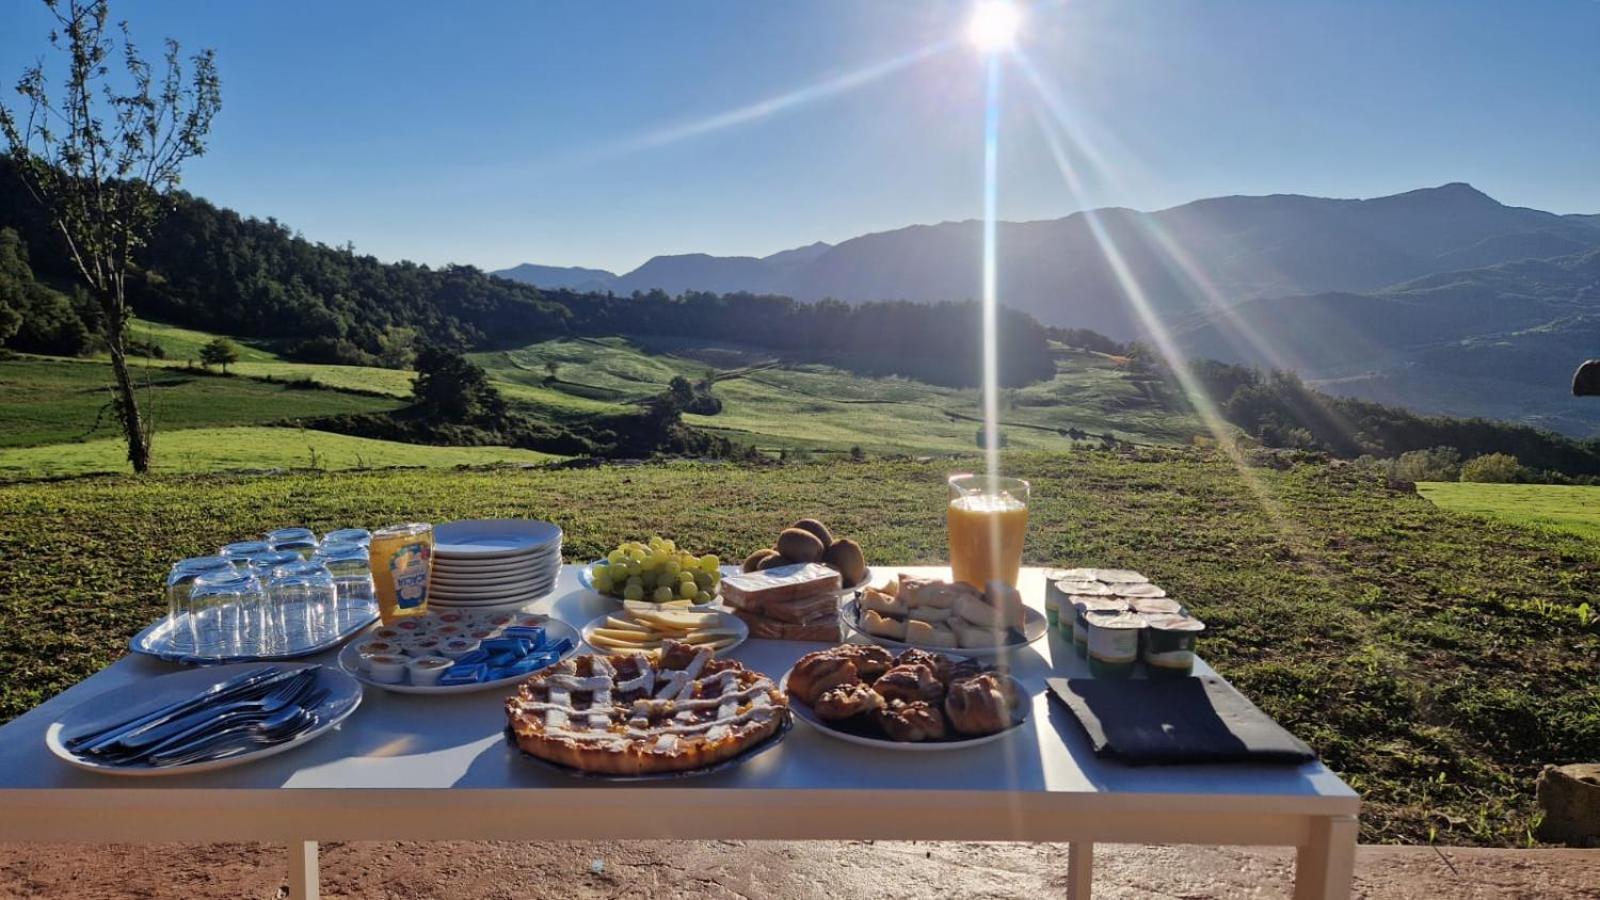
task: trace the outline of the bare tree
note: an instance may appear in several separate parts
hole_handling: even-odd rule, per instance
[[[43,0],[59,24],[49,35],[50,46],[65,57],[66,73],[59,99],[50,96],[43,60],[24,70],[15,90],[27,101],[15,111],[0,103],[0,128],[7,140],[9,154],[33,198],[45,207],[83,281],[100,306],[103,332],[115,376],[118,413],[128,442],[128,458],[136,472],[146,472],[150,464],[150,433],[141,416],[126,359],[127,279],[135,259],[166,207],[165,197],[178,185],[183,161],[203,154],[213,118],[220,109],[220,83],[211,49],[188,58],[193,71],[186,75],[177,41],[167,39],[160,74],[137,51],[125,21],[108,37],[109,0]],[[113,63],[120,62],[121,74],[113,78]]]

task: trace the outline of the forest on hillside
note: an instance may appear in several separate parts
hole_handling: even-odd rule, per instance
[[[491,276],[472,266],[431,267],[410,262],[386,263],[352,249],[309,242],[275,219],[258,220],[179,192],[139,257],[141,264],[129,286],[132,307],[142,316],[194,328],[269,341],[286,356],[306,362],[405,367],[419,342],[436,342],[474,350],[508,349],[559,336],[627,333],[738,342],[779,351],[792,358],[830,362],[869,374],[897,374],[951,387],[976,385],[979,375],[974,348],[982,330],[976,303],[803,303],[783,296],[693,293],[673,298],[660,291],[625,296],[541,291],[529,285]],[[71,302],[72,269],[63,247],[6,162],[0,160],[0,224],[14,230],[9,271],[9,281],[35,280],[27,306],[38,319],[47,305],[56,319],[90,316],[83,304]],[[1006,385],[1021,385],[1052,377],[1054,370],[1044,329],[1029,316],[1005,309],[1000,319],[1005,352],[1000,374]],[[19,350],[65,353],[83,352],[66,334],[51,334],[11,342]]]

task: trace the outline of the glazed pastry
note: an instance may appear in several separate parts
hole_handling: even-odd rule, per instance
[[[907,622],[883,615],[873,610],[866,610],[861,613],[861,627],[869,634],[899,640],[906,640]]]
[[[1008,627],[1022,629],[1025,623],[1024,609],[1020,593],[1017,589],[1003,582],[992,580],[987,583],[983,596],[984,601],[999,614],[1002,623]]]
[[[913,608],[909,612],[907,618],[911,620],[933,623],[943,623],[955,616],[955,610],[951,608],[944,608],[927,606]]]
[[[968,584],[947,582],[935,579],[906,576],[901,575],[899,595],[913,610],[920,607],[930,607],[946,609],[953,608],[962,596],[977,596],[979,592]]]
[[[975,659],[966,658],[952,664],[948,670],[948,675],[944,680],[947,685],[952,687],[961,682],[979,675],[986,671],[985,667]]]
[[[954,648],[958,645],[955,632],[941,623],[936,624],[910,618],[905,624],[905,635],[903,639],[908,643]]]
[[[909,702],[896,700],[888,702],[885,708],[874,713],[872,718],[891,740],[905,742],[918,742],[944,739],[947,734],[946,722],[941,711],[922,701]]]
[[[818,717],[827,720],[839,720],[877,711],[883,708],[886,702],[883,696],[865,684],[857,682],[836,686],[822,693],[813,706]]]
[[[903,599],[888,593],[870,587],[862,592],[860,600],[861,609],[874,611],[881,614],[902,617],[908,614],[909,608]]]
[[[952,666],[951,660],[944,655],[921,649],[913,648],[904,651],[894,658],[894,666],[921,665],[929,669],[940,682],[948,682]]]
[[[959,646],[963,648],[975,648],[999,646],[1005,642],[1006,630],[996,627],[970,624],[959,620],[950,624],[956,635]]]
[[[894,657],[884,648],[874,644],[844,644],[834,648],[833,652],[852,661],[861,679],[869,683],[891,669],[895,664]]]
[[[893,667],[877,679],[872,686],[874,690],[889,700],[938,702],[945,696],[945,687],[928,667],[917,664]]]
[[[944,704],[944,710],[953,728],[964,735],[979,736],[993,734],[1009,728],[1012,723],[1012,711],[1016,697],[1007,679],[992,673],[984,673],[952,685]]]
[[[806,704],[814,706],[822,693],[836,686],[860,681],[858,671],[853,662],[830,651],[817,651],[804,656],[797,662],[789,675],[787,685],[789,693]],[[667,665],[667,660],[663,660],[663,665]]]

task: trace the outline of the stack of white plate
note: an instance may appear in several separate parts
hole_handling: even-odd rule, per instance
[[[521,605],[543,597],[552,590],[561,568],[562,529],[552,523],[534,520],[498,519],[460,521],[437,526],[434,533],[433,565],[429,593],[429,605],[443,607],[491,607]]]

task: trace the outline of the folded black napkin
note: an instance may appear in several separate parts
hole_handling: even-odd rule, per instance
[[[1097,756],[1114,758],[1135,765],[1245,762],[1300,763],[1316,759],[1315,753],[1221,679],[1207,676],[1170,679],[1047,679],[1052,694],[1066,705],[1087,733]]]

